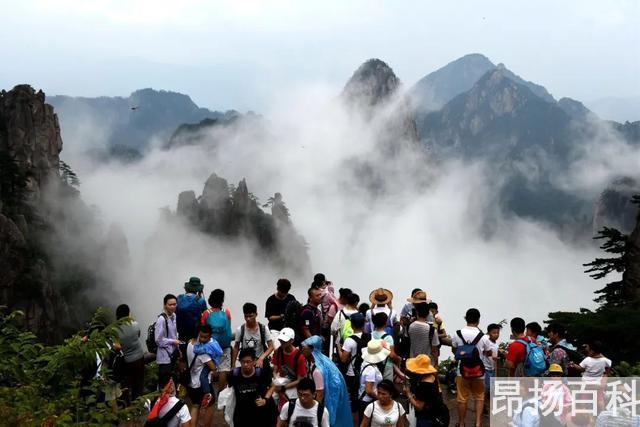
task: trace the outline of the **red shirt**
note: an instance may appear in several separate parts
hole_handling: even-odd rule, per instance
[[[527,353],[526,348],[524,344],[516,340],[509,344],[507,351],[506,360],[512,363],[514,367],[525,362]],[[522,338],[518,338],[518,340],[523,340],[529,342],[536,342],[530,338],[526,336]]]
[[[291,372],[295,372],[298,377],[302,377],[306,376],[307,372],[306,360],[303,354],[301,354],[300,350],[296,349],[290,354],[286,354],[282,349],[278,349],[275,356],[273,361],[274,363],[275,371],[279,373],[281,377],[282,376],[286,376],[282,369],[282,361],[284,361],[284,365],[288,367]],[[300,353],[300,354],[297,359],[297,366],[295,366],[296,353]]]

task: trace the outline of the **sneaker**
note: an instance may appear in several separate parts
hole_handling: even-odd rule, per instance
[[[201,403],[201,407],[208,407],[212,399],[212,394],[210,393],[208,393],[204,395],[204,396]]]

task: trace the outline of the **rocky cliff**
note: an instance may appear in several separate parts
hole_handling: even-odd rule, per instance
[[[623,177],[612,181],[601,194],[596,203],[593,221],[593,234],[595,235],[604,227],[615,228],[626,234],[630,233],[633,229],[636,223],[636,214],[639,208],[632,201],[633,196],[640,193],[640,182],[633,178],[629,177]]]
[[[246,240],[255,247],[255,255],[270,262],[284,275],[295,277],[308,277],[311,271],[306,242],[296,230],[280,193],[276,193],[263,207],[271,207],[271,214],[266,213],[258,204],[254,195],[249,192],[246,181],[242,179],[236,187],[230,186],[226,180],[213,173],[206,181],[201,196],[197,197],[194,191],[183,191],[178,197],[176,216],[202,232],[215,237],[235,241]]]
[[[104,254],[118,246],[101,241],[100,233],[92,213],[79,197],[79,192],[68,179],[72,171],[60,159],[62,144],[58,120],[52,106],[45,103],[45,94],[41,91],[35,92],[30,86],[20,85],[9,91],[0,93],[0,304],[25,311],[27,326],[50,342],[61,339],[68,331],[76,328],[99,302],[88,294],[89,289],[107,283]],[[122,253],[122,237],[112,232],[112,243],[118,240],[119,248],[114,251]]]

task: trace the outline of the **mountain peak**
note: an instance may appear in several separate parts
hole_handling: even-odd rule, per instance
[[[400,85],[400,81],[390,66],[382,60],[373,58],[366,61],[357,69],[347,83],[342,93],[342,98],[350,103],[368,107],[376,105],[389,99],[398,89]]]

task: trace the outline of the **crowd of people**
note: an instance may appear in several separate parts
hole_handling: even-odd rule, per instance
[[[414,289],[397,310],[393,292],[384,288],[373,289],[364,302],[353,290],[342,288],[337,292],[323,274],[316,274],[303,301],[290,294],[291,284],[287,279],[278,279],[275,293],[268,297],[262,317],[255,302],[246,302],[242,307],[244,319],[232,328],[232,318],[222,289],[212,290],[205,301],[204,287],[199,278],[191,276],[180,295],[167,294],[163,300],[163,310],[148,330],[147,351],[154,353],[161,396],[154,404],[148,419],[179,426],[212,425],[218,401],[224,400],[224,412],[235,427],[279,427],[290,426],[331,427],[449,426],[451,417],[443,392],[443,385],[456,395],[458,425],[464,425],[468,409],[473,409],[474,426],[482,425],[491,380],[502,366],[507,370],[500,375],[513,377],[564,376],[606,377],[612,365],[598,342],[587,343],[579,349],[567,342],[563,325],[549,324],[545,332],[538,322],[527,323],[519,317],[510,320],[510,339],[506,348],[498,344],[504,321],[481,328],[481,313],[474,307],[465,312],[466,326],[454,331],[448,331],[438,306],[423,289]],[[133,400],[141,395],[144,381],[144,351],[138,338],[142,331],[125,304],[117,308],[117,318],[126,320],[114,349],[124,354],[125,366],[122,382]],[[450,346],[456,363],[440,372],[440,349]],[[559,425],[567,425],[567,416],[557,418]]]

